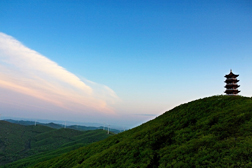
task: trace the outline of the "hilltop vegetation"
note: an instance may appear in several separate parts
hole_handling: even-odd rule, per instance
[[[38,125],[36,126],[25,126],[11,123],[4,121],[0,121],[0,166],[3,165],[7,164],[6,167],[20,167],[34,164],[38,162],[47,160],[60,155],[67,152],[97,141],[107,138],[109,136],[106,131],[101,130],[85,131],[80,131],[69,129],[55,129],[45,126]],[[14,162],[11,165],[6,163],[10,163]],[[13,161],[19,160],[16,162]]]
[[[162,168],[169,167],[182,167],[186,168],[193,167],[252,167],[252,98],[237,96],[215,96],[197,100],[176,107],[153,120],[131,130],[110,137],[106,139],[75,150],[58,157],[52,159],[38,164],[34,167],[38,168],[51,167],[57,167],[66,168],[73,167],[77,168],[84,167],[104,168],[105,167],[116,168],[123,167],[128,168],[132,167],[153,168],[158,167]]]

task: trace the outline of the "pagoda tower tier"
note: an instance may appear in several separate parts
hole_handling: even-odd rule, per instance
[[[233,74],[231,69],[230,72],[228,75],[225,75],[226,78],[225,83],[226,83],[225,88],[226,88],[225,93],[228,95],[236,95],[240,92],[237,88],[241,86],[236,83],[240,81],[236,79],[239,75]]]

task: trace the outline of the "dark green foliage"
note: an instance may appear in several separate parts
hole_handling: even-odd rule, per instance
[[[94,142],[104,139],[108,137],[107,132],[102,130],[80,131],[69,129],[54,129],[44,126],[39,125],[35,126],[25,126],[11,123],[4,121],[0,121],[0,165],[6,165],[3,167],[24,167],[38,163],[38,162],[47,160],[62,154]],[[6,164],[10,162],[12,164]],[[17,160],[17,162],[12,162]]]
[[[39,126],[33,127],[35,126],[25,126],[14,124],[4,121],[0,121],[0,154],[1,152],[0,159],[0,165],[4,165],[5,164],[19,159],[28,155],[27,154],[26,152],[30,150],[31,146],[31,137],[34,137],[39,134],[45,132],[54,130],[48,127]]]
[[[108,167],[113,168],[125,167],[130,168],[150,168],[183,167],[188,168],[193,167],[252,167],[252,98],[237,96],[212,96],[214,97],[205,98],[181,105],[167,112],[153,120],[135,128],[81,148],[70,152],[61,156],[38,164],[33,167],[57,167],[66,168],[73,167],[77,168],[84,167],[104,168]]]

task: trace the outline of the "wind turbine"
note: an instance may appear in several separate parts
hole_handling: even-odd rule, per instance
[[[109,126],[111,125],[108,125],[108,135],[109,133]]]

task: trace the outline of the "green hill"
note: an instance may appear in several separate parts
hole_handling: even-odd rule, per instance
[[[31,126],[24,126],[16,124],[14,124],[4,121],[0,121],[0,165],[4,165],[5,164],[19,159],[27,156],[26,152],[30,150],[31,137],[34,137],[39,134],[45,132],[54,130],[48,127],[38,126],[37,127]]]
[[[72,125],[68,126],[67,127],[67,128],[72,129],[84,131],[91,130],[103,129],[103,127],[102,126],[98,127],[88,126]],[[116,134],[121,132],[121,130],[112,128],[108,129],[111,131],[109,132],[112,132]],[[107,129],[106,127],[105,129]]]
[[[201,99],[178,106],[153,120],[131,130],[110,137],[104,140],[91,144],[45,162],[42,162],[33,167],[55,167],[68,168],[73,167],[77,168],[82,167],[107,168],[105,167],[116,168],[123,167],[128,168],[132,167],[153,168],[158,167],[162,168],[169,167],[183,167],[187,168],[192,167],[252,167],[252,99],[247,97],[235,96],[214,96],[207,98]]]
[[[3,168],[15,168],[28,167],[36,164],[37,163],[51,159],[65,153],[79,148],[87,145],[94,142],[105,139],[106,138],[109,136],[106,131],[100,130],[92,130],[90,131],[83,131],[81,135],[73,137],[71,142],[66,143],[57,148],[58,149],[46,150],[45,152],[41,152],[37,154],[32,155],[23,159],[21,159],[5,165]],[[47,138],[43,138],[43,136],[46,136],[46,134],[42,135],[42,140]],[[53,143],[50,141],[46,141],[48,142],[44,144]],[[51,145],[45,145],[48,147]],[[40,144],[37,146],[41,147]],[[57,133],[61,135],[63,134]],[[54,139],[54,137],[51,138]],[[53,135],[56,136],[58,135]]]
[[[61,154],[86,145],[90,143],[98,141],[107,138],[108,136],[105,131],[101,130],[87,131],[80,131],[69,129],[55,129],[45,126],[38,125],[36,126],[25,126],[17,124],[10,123],[5,121],[0,121],[0,166],[9,163],[13,162],[13,166],[14,165],[32,165],[25,162],[27,161],[37,163],[36,157],[43,161],[52,158]],[[29,160],[29,156],[33,156],[33,160]],[[10,163],[5,167],[12,167]],[[14,163],[17,159],[19,161],[18,164]],[[18,159],[27,158],[23,161]],[[45,155],[47,157],[41,157]]]

